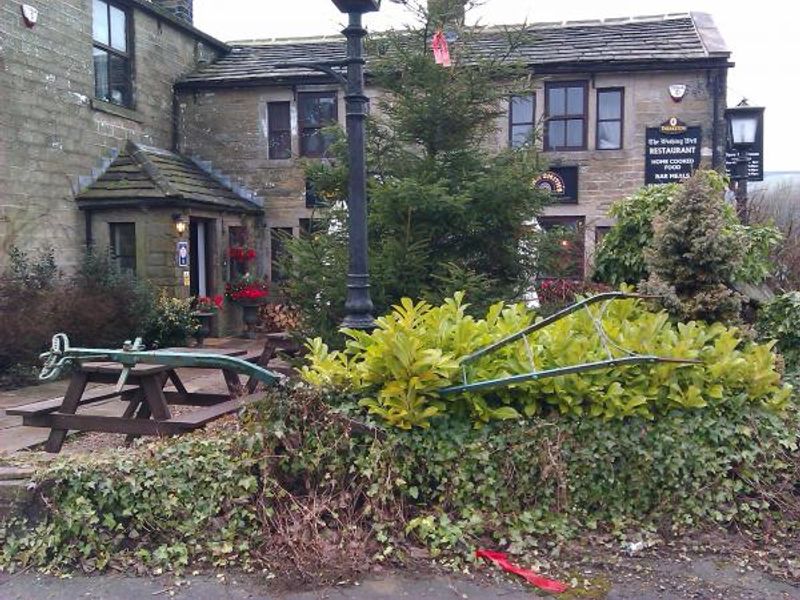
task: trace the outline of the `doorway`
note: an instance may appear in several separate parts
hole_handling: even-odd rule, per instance
[[[213,253],[213,220],[191,217],[190,222],[190,294],[194,296],[210,296],[213,289],[211,257]]]

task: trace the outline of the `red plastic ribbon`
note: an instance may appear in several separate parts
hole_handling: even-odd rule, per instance
[[[442,31],[438,30],[434,35],[432,41],[432,46],[434,54],[435,63],[447,67],[451,67],[451,61],[447,39]]]
[[[567,585],[561,582],[543,577],[527,569],[522,568],[509,561],[506,553],[496,551],[481,549],[476,550],[476,557],[485,559],[492,562],[506,571],[519,576],[523,578],[531,584],[543,590],[558,593],[566,592],[569,589]]]

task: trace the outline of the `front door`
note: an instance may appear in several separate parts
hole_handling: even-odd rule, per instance
[[[211,280],[211,259],[213,243],[212,237],[213,231],[213,220],[196,218],[190,218],[190,293],[194,296],[209,296],[213,287]]]

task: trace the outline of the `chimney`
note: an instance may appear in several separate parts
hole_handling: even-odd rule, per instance
[[[463,24],[465,17],[465,6],[468,0],[427,0],[429,18],[432,23],[436,25],[455,24]]]
[[[192,25],[193,23],[193,0],[151,0],[157,5],[171,13],[180,20]]]

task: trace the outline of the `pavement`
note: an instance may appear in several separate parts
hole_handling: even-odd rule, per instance
[[[43,443],[49,435],[49,429],[22,426],[22,417],[6,415],[6,409],[35,402],[64,396],[68,385],[68,378],[57,381],[0,392],[0,456],[14,453]],[[223,392],[227,389],[220,372],[201,369],[178,369],[179,376],[190,391]],[[80,407],[77,414],[92,414],[108,416],[121,416],[127,405],[116,398]],[[204,345],[210,352],[216,347],[241,347],[247,349],[254,347],[263,348],[264,339],[253,340],[238,338],[207,338]],[[86,389],[92,389],[103,384],[90,384]]]
[[[145,598],[163,598],[179,600],[343,600],[529,600],[540,596],[533,588],[508,579],[493,582],[453,576],[391,572],[365,578],[358,582],[317,589],[294,591],[276,588],[275,581],[262,576],[225,573],[196,575],[178,579],[171,577],[137,578],[117,574],[91,577],[79,576],[64,578],[27,573],[12,575],[0,573],[0,599],[5,600],[139,600]],[[629,576],[623,573],[611,575],[609,585],[570,591],[560,596],[565,599],[650,600],[800,600],[800,587],[777,581],[758,571],[741,572],[734,566],[707,558],[699,558],[681,566],[646,560],[649,576]]]

